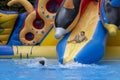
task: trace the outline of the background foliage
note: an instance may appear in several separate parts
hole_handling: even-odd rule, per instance
[[[23,6],[19,4],[16,4],[12,6],[11,7],[7,6],[7,3],[11,0],[0,0],[0,8],[1,10],[10,11],[18,11],[20,13],[25,12],[25,10]],[[33,5],[36,0],[27,0],[30,1]]]

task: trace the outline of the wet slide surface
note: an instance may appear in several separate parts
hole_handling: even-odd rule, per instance
[[[96,25],[97,25],[99,19],[98,10],[98,4],[95,4],[95,3],[91,1],[88,5],[78,24],[75,28],[70,35],[70,38],[69,36],[68,41],[73,39],[74,38],[77,33],[78,35],[81,31],[85,31],[86,36],[88,40],[81,43],[77,43],[73,42],[71,43],[67,43],[66,48],[64,55],[64,62],[74,61],[74,58],[81,49],[91,40],[93,36],[96,29]]]

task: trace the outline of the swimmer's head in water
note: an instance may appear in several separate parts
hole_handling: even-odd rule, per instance
[[[45,61],[44,60],[40,60],[39,63],[44,66],[45,65]]]

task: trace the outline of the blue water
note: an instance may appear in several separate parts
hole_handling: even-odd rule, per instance
[[[0,80],[120,80],[120,62],[119,60],[111,61],[102,61],[98,63],[94,64],[88,65],[77,63],[69,63],[65,65],[62,65],[57,62],[57,60],[51,59],[46,60],[46,63],[44,67],[39,64],[38,62],[40,59],[41,58],[36,58],[34,59],[0,59]]]

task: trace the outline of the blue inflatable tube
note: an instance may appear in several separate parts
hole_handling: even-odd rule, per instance
[[[120,0],[112,0],[110,4],[112,5],[110,6],[116,7],[120,7]]]
[[[75,62],[79,62],[87,64],[92,63],[94,63],[98,61],[104,56],[106,44],[107,33],[103,26],[101,22],[99,21],[95,32],[93,37],[91,41],[85,46],[84,47],[78,54],[75,58],[75,60],[74,58]]]
[[[114,0],[110,1],[106,0],[101,0],[100,9],[100,18],[103,24],[116,24],[117,26],[118,21],[117,23],[118,17],[119,13],[118,15],[120,4],[120,0]]]
[[[104,25],[105,24],[109,22],[108,21],[106,15],[104,6],[105,0],[101,0],[100,9],[100,19]]]
[[[7,45],[5,46],[0,46],[0,56],[10,56],[14,55],[14,52],[12,47]]]

